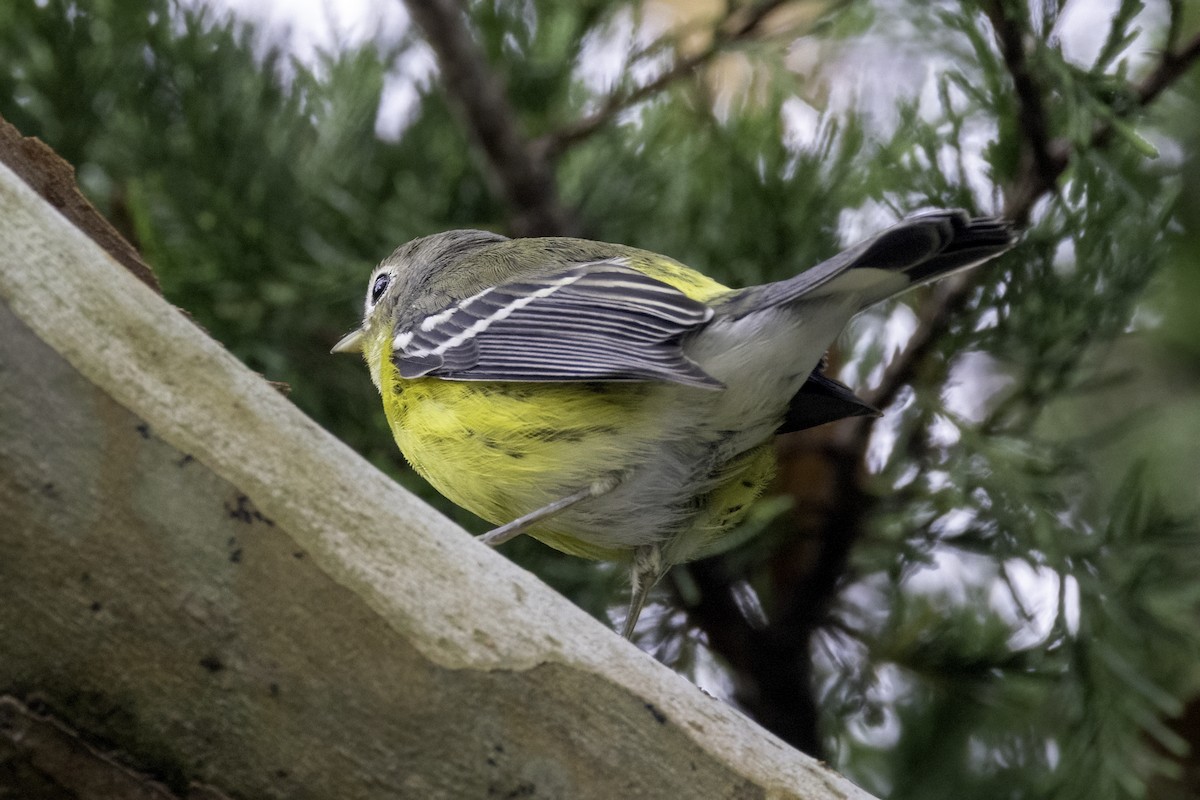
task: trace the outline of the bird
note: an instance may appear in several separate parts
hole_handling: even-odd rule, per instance
[[[998,217],[974,217],[959,209],[931,209],[910,215],[867,240],[785,280],[735,290],[664,255],[632,247],[566,237],[511,238],[483,230],[455,230],[415,239],[396,248],[370,274],[361,324],[335,344],[333,353],[362,353],[398,447],[412,467],[444,496],[497,527],[479,537],[493,547],[524,533],[573,556],[629,563],[631,591],[622,634],[631,639],[650,591],[673,566],[719,552],[775,473],[775,437],[835,420],[880,412],[823,371],[825,353],[854,314],[911,288],[980,264],[1010,249],[1016,241],[1012,224]]]

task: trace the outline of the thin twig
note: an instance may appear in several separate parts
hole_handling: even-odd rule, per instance
[[[1137,96],[1140,108],[1146,106],[1158,97],[1162,92],[1183,75],[1192,64],[1200,58],[1200,34],[1198,34],[1179,50],[1166,50],[1155,68],[1137,86]]]
[[[931,296],[918,310],[920,320],[917,329],[909,339],[904,350],[888,365],[878,388],[868,394],[864,399],[875,408],[886,409],[895,401],[900,390],[915,380],[920,366],[949,326],[953,317],[961,310],[975,285],[973,278],[976,273],[963,273],[943,280],[930,288]],[[861,417],[865,427],[869,428],[875,417]]]
[[[485,157],[493,190],[510,207],[512,232],[518,236],[541,235],[568,235],[575,232],[575,222],[558,200],[554,174],[546,154],[526,138],[507,96],[507,87],[497,71],[489,65],[481,48],[473,38],[463,10],[456,0],[405,0],[409,13],[434,51],[440,72],[440,80],[453,106],[457,108],[469,133]]]
[[[572,144],[589,136],[608,123],[621,112],[658,93],[674,82],[691,74],[733,44],[746,40],[756,34],[762,21],[787,0],[761,0],[748,6],[732,6],[715,27],[712,39],[707,47],[691,55],[679,59],[669,68],[648,82],[632,89],[614,92],[596,111],[569,124],[542,138],[541,145],[545,152],[553,156]],[[659,49],[657,42],[652,49]]]
[[[1025,40],[1026,30],[1011,12],[1012,6],[1000,0],[984,5],[984,11],[992,24],[1002,57],[1011,77],[1017,102],[1018,121],[1022,135],[1016,180],[1007,193],[1005,215],[1020,227],[1025,225],[1035,200],[1053,188],[1066,163],[1062,151],[1051,146],[1045,103],[1045,94],[1029,64]]]

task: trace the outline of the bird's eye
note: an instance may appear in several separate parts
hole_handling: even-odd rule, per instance
[[[380,299],[387,289],[390,283],[390,275],[386,273],[382,273],[376,277],[371,289],[370,296],[370,303],[372,306],[378,303]]]

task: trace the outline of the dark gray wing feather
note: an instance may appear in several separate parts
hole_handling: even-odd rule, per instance
[[[723,386],[682,354],[680,338],[710,321],[713,309],[614,260],[576,265],[547,276],[523,279],[487,289],[396,332],[392,356],[403,378],[427,376],[466,381],[628,381],[663,380],[707,388]]]

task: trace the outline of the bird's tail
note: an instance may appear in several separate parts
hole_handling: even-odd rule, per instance
[[[852,292],[861,297],[862,308],[910,288],[979,264],[1008,250],[1016,241],[1011,223],[995,217],[970,217],[963,210],[932,210],[910,216],[872,238],[790,279],[754,288],[735,299],[730,312],[737,316],[759,309],[837,293]]]
[[[916,286],[982,263],[1010,249],[1016,241],[1010,222],[994,217],[971,218],[961,210],[927,212],[909,217],[876,237],[849,268],[873,268],[902,272],[909,280],[909,286]]]

